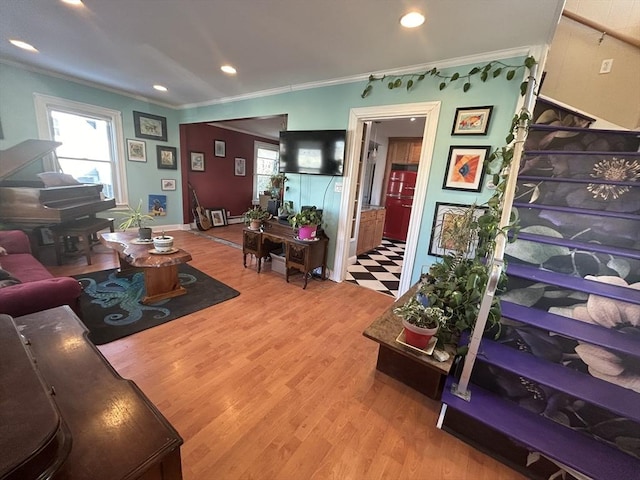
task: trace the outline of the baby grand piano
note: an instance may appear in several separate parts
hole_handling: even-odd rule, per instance
[[[38,237],[34,232],[39,228],[65,223],[87,216],[93,216],[97,213],[115,207],[115,199],[103,199],[101,195],[103,186],[99,184],[84,184],[46,187],[36,174],[44,171],[43,160],[47,155],[55,155],[55,150],[61,143],[53,141],[30,139],[0,152],[0,222],[10,227],[24,230],[30,235],[33,251],[38,252]]]

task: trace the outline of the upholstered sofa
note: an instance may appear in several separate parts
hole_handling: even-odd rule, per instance
[[[82,290],[77,280],[70,277],[55,277],[32,255],[29,239],[24,232],[17,230],[0,231],[0,245],[7,253],[0,255],[0,312],[15,317],[63,305],[69,305],[80,316],[79,300]]]

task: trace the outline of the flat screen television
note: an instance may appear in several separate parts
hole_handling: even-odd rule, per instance
[[[346,130],[315,130],[313,131],[280,131],[280,173],[287,173],[314,174],[320,175],[343,176]]]

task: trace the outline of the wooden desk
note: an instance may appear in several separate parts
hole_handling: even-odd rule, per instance
[[[142,269],[144,273],[146,296],[142,299],[142,303],[147,304],[154,303],[164,299],[175,297],[187,293],[180,283],[178,273],[178,264],[189,262],[192,258],[189,253],[181,249],[171,254],[152,254],[148,251],[153,248],[153,244],[139,244],[133,243],[137,238],[137,234],[122,232],[101,234],[100,240],[104,245],[117,251],[119,255],[120,271],[124,274],[129,274]]]
[[[416,293],[418,286],[414,285],[379,317],[363,332],[364,336],[379,343],[379,349],[376,369],[400,381],[431,398],[438,400],[441,395],[445,380],[453,364],[455,350],[453,346],[447,346],[446,350],[450,355],[449,359],[441,363],[431,356],[420,354],[396,341],[396,339],[403,329],[401,319],[392,312],[394,308],[405,303],[412,296]]]
[[[122,379],[86,336],[87,331],[69,307],[64,306],[16,318],[15,323],[30,343],[29,347],[45,384],[52,387],[52,397],[71,435],[72,443],[68,456],[53,478],[68,480],[134,480],[182,480],[180,450],[183,441],[175,430],[133,382]]]
[[[243,231],[243,265],[246,269],[246,254],[252,254],[256,257],[257,265],[257,272],[260,273],[262,259],[268,256],[270,252],[283,248],[285,255],[285,278],[288,283],[290,273],[296,270],[304,274],[304,285],[302,289],[306,289],[308,278],[311,272],[318,267],[322,268],[321,279],[326,280],[326,272],[328,237],[322,233],[317,241],[306,241],[296,240],[292,228],[274,221],[263,222],[263,230],[252,230],[246,227]]]

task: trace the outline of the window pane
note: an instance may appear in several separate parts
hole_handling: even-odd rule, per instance
[[[53,124],[54,140],[62,142],[61,146],[56,150],[57,154],[64,157],[110,161],[111,159],[109,125],[107,121],[84,116],[56,111],[51,111],[51,120]]]
[[[269,191],[271,186],[270,179],[270,174],[269,176],[261,175],[257,175],[257,195],[261,194],[265,191]]]
[[[106,198],[114,198],[112,172],[110,163],[85,160],[64,159],[59,157],[58,159],[64,173],[69,174],[81,183],[96,184],[102,184],[103,188],[102,192]]]

